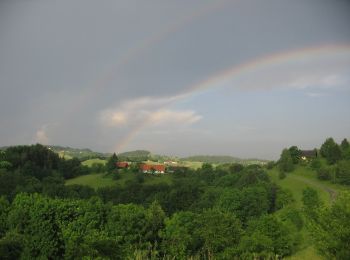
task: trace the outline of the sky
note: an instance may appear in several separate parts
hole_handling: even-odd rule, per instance
[[[1,0],[0,7],[0,146],[37,143],[85,148],[103,152],[119,152],[141,149],[149,150],[154,153],[181,156],[201,154],[208,155],[229,155],[245,158],[277,159],[283,148],[295,145],[302,149],[318,148],[328,136],[339,142],[344,138],[350,138],[350,0],[216,0],[151,0],[147,1],[125,0],[105,0],[101,1],[83,0]]]

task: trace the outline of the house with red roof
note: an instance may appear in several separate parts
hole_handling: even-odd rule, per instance
[[[165,165],[159,165],[145,164],[141,164],[140,167],[140,171],[144,173],[161,173],[161,174],[165,173]]]
[[[125,169],[129,167],[129,163],[127,162],[116,162],[116,165],[117,169]]]

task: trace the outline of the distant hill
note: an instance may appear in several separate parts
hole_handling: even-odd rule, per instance
[[[136,161],[145,161],[151,158],[151,152],[146,150],[136,150],[134,151],[130,151],[121,153],[117,155],[119,159],[119,160]]]
[[[182,161],[186,161],[199,162],[215,164],[232,163],[251,164],[260,164],[268,162],[267,160],[253,159],[243,159],[231,156],[223,155],[224,156],[210,155],[197,155],[193,156],[187,157],[179,159]]]
[[[132,161],[136,162],[149,161],[161,162],[168,161],[197,162],[216,164],[231,163],[252,164],[260,164],[268,162],[267,160],[255,159],[243,159],[231,156],[224,155],[220,156],[216,155],[198,155],[181,158],[176,157],[172,156],[153,154],[149,151],[145,150],[136,150],[120,153],[117,155],[120,160]],[[67,147],[55,145],[46,145],[49,149],[57,153],[62,157],[67,158],[65,159],[77,158],[82,161],[85,160],[98,158],[101,159],[106,159],[111,156],[111,153],[104,153],[92,151],[91,149],[85,148],[82,149],[78,148]],[[8,147],[0,147],[0,150],[4,150]]]
[[[104,159],[109,157],[112,154],[108,153],[105,153],[95,152],[89,149],[85,148],[81,149],[77,148],[66,147],[60,146],[51,145],[47,145],[48,148],[53,151],[57,153],[62,157],[69,159],[74,157],[80,159],[80,160],[84,160],[96,158]]]

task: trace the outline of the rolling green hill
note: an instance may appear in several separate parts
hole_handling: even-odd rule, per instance
[[[92,159],[89,159],[82,162],[83,165],[91,167],[94,164],[101,164],[105,165],[107,162],[107,160],[96,158]]]
[[[137,174],[131,172],[123,172],[118,174],[120,175],[120,179],[115,180],[112,175],[104,173],[84,175],[66,181],[66,185],[71,185],[76,184],[89,186],[95,189],[105,187],[116,185],[116,184],[123,185],[128,181],[135,179]],[[169,175],[154,175],[144,174],[144,184],[156,184],[162,182],[170,184],[172,181],[172,177]],[[143,173],[136,173],[141,174]]]
[[[224,155],[220,156],[214,155],[196,155],[194,156],[186,157],[179,160],[184,161],[198,162],[215,164],[232,163],[240,163],[245,165],[250,164],[264,164],[268,162],[267,160],[253,159],[243,159],[231,156]]]
[[[59,146],[49,145],[47,147],[51,150],[57,153],[62,157],[67,159],[76,158],[83,160],[97,158],[101,158],[101,159],[109,157],[110,155],[109,153],[105,153],[95,152],[91,150],[86,148],[84,149],[75,148]]]
[[[119,159],[119,160],[136,161],[145,161],[149,159],[151,155],[151,153],[150,151],[142,150],[134,150],[136,151],[131,151],[120,153],[117,155]]]
[[[332,183],[328,181],[321,181],[316,177],[316,172],[305,166],[299,166],[292,172],[287,174],[287,177],[283,179],[279,179],[279,173],[278,169],[274,168],[267,171],[272,181],[281,186],[282,188],[290,190],[295,200],[294,204],[298,208],[302,208],[302,193],[305,188],[309,187],[315,189],[318,193],[322,201],[328,206],[336,197],[338,193],[344,190],[348,189],[348,187]],[[293,260],[302,259],[319,260],[323,259],[317,252],[314,248],[309,237],[309,235],[307,230],[304,226],[303,230],[303,234],[304,238],[300,250],[290,257],[286,258]]]
[[[347,187],[338,184],[334,184],[328,181],[320,181],[316,176],[316,172],[305,166],[299,166],[292,172],[287,174],[286,178],[281,180],[278,176],[280,172],[276,168],[269,170],[268,173],[272,181],[273,181],[282,187],[290,190],[292,193],[298,207],[302,207],[302,192],[306,187],[310,187],[318,191],[321,198],[325,203],[329,204],[337,195],[341,191],[347,189]]]

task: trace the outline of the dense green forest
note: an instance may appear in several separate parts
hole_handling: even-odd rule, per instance
[[[151,158],[151,152],[144,150],[134,150],[136,151],[131,151],[118,154],[118,158],[119,156],[120,160],[135,161],[145,161]]]
[[[161,181],[151,184],[145,182],[146,175],[138,172],[136,168],[120,171],[114,166],[119,157],[112,155],[105,166],[97,165],[83,166],[78,158],[64,159],[43,145],[9,147],[0,153],[0,259],[204,259],[277,259],[292,255],[299,250],[306,239],[304,230],[307,229],[318,252],[327,258],[349,259],[350,225],[350,193],[346,191],[337,195],[332,204],[328,205],[321,200],[316,190],[308,188],[303,191],[303,205],[300,209],[293,203],[295,199],[290,190],[284,189],[272,181],[267,173],[267,169],[276,168],[280,170],[280,178],[288,180],[290,173],[299,165],[306,165],[322,172],[326,169],[330,174],[325,181],[349,185],[350,176],[349,159],[349,145],[345,139],[339,146],[333,139],[327,139],[320,149],[319,157],[303,160],[299,149],[294,146],[284,150],[279,161],[262,165],[222,164],[215,167],[207,163],[197,170],[188,169],[171,173],[171,183]],[[65,180],[78,176],[92,173],[100,171],[115,178],[129,171],[133,178],[124,183],[96,189],[82,185],[65,185]]]

